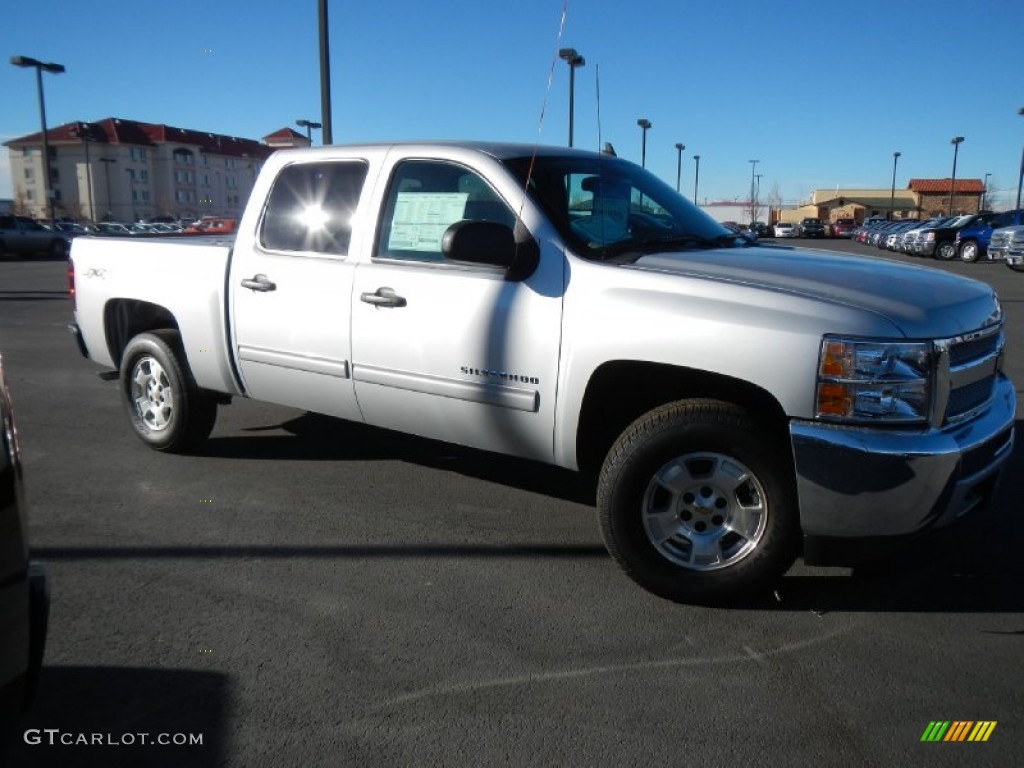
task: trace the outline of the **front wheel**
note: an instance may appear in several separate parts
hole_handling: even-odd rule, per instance
[[[767,591],[792,564],[799,546],[799,520],[787,454],[737,406],[713,399],[674,402],[649,412],[632,424],[616,441],[602,466],[597,497],[598,518],[608,551],[632,579],[649,591],[676,602],[717,603],[748,597],[761,590]]]
[[[969,240],[962,243],[959,250],[959,256],[961,261],[971,263],[976,262],[979,257],[979,248],[976,242]]]
[[[121,393],[133,431],[141,440],[154,449],[167,452],[185,452],[208,437],[215,423],[217,406],[215,396],[197,387],[185,363],[179,335],[175,331],[160,330],[138,335],[129,342],[123,355],[120,371]]]
[[[954,242],[950,241],[946,241],[937,245],[935,251],[935,257],[940,260],[949,261],[953,259],[956,255],[956,248]]]

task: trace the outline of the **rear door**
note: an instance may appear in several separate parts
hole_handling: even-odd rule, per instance
[[[363,205],[363,191],[371,164],[368,157],[324,160],[308,153],[292,164],[284,166],[274,181],[253,236],[241,237],[233,256],[230,283],[234,352],[245,388],[250,397],[350,419],[360,419],[351,376],[350,303],[354,263],[360,228],[352,226]]]

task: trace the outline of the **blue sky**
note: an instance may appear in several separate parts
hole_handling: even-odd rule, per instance
[[[683,192],[693,196],[694,154],[700,154],[700,198],[731,199],[748,195],[752,159],[758,159],[762,198],[776,186],[787,202],[806,197],[813,188],[890,186],[893,151],[900,151],[897,187],[913,177],[949,177],[953,135],[965,136],[959,152],[957,178],[991,176],[1006,204],[1015,196],[1024,132],[1024,64],[1020,56],[1024,1],[978,0],[972,3],[862,0],[844,11],[841,4],[736,0],[569,0],[560,40],[563,0],[395,0],[380,2],[329,2],[335,142],[444,138],[490,139],[562,144],[567,138],[568,66],[554,59],[559,47],[575,47],[587,60],[576,79],[575,144],[598,148],[597,84],[600,79],[600,141],[611,141],[620,155],[640,162],[638,117],[650,119],[646,166],[674,185],[678,142],[684,143]],[[316,0],[178,0],[174,3],[105,0],[101,3],[35,0],[7,5],[0,35],[0,141],[37,131],[39,122],[34,73],[5,63],[14,54],[65,64],[66,74],[44,76],[48,124],[119,117],[257,138],[301,118],[320,119]],[[0,161],[0,198],[12,195],[5,150]]]

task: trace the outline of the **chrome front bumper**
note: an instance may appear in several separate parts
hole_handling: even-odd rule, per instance
[[[848,538],[878,538],[911,535],[938,528],[987,505],[992,498],[1001,469],[1012,452],[1016,399],[1013,384],[1001,374],[996,381],[994,396],[987,410],[969,421],[944,428],[921,431],[886,430],[827,425],[815,422],[795,421],[790,425],[804,537]]]

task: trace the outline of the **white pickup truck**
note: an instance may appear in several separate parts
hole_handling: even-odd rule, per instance
[[[650,173],[617,157],[575,150],[467,142],[369,145],[278,152],[262,170],[232,245],[79,237],[71,249],[75,331],[82,354],[115,371],[132,428],[144,442],[161,451],[184,451],[211,434],[218,404],[243,396],[597,474],[598,519],[609,551],[635,581],[659,595],[685,602],[715,602],[768,589],[801,552],[808,563],[839,563],[856,551],[924,533],[987,505],[1013,442],[1015,390],[1003,373],[1002,309],[989,286],[929,269],[878,260],[751,243],[714,222]]]

